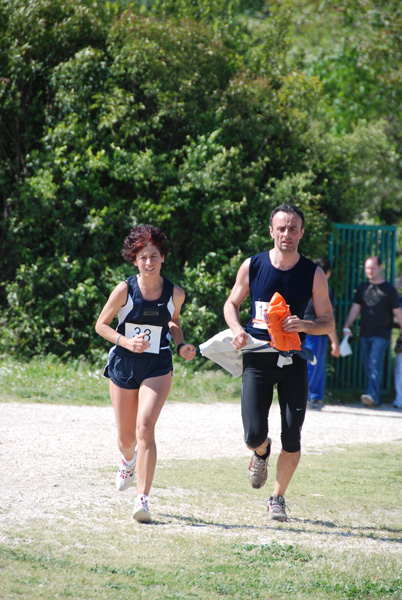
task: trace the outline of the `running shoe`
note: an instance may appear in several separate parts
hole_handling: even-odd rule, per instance
[[[273,495],[270,499],[268,503],[267,509],[268,513],[268,517],[273,520],[282,521],[287,521],[286,506],[285,499],[279,495]]]
[[[362,394],[364,395],[361,395],[360,399],[363,404],[368,407],[373,407],[376,405],[375,401],[371,396],[367,394]]]
[[[133,519],[140,523],[150,523],[152,519],[151,516],[148,505],[148,497],[144,494],[140,494],[142,495],[137,496],[133,512]]]
[[[121,465],[116,475],[116,488],[120,491],[124,491],[130,487],[134,483],[135,477],[135,469],[137,453],[137,449],[136,447],[132,465],[127,464],[124,458],[122,458]]]
[[[248,476],[250,483],[253,488],[258,489],[264,486],[266,482],[267,478],[267,474],[268,460],[270,454],[271,448],[271,440],[272,439],[268,438],[268,456],[264,459],[254,452],[251,458],[248,471]]]
[[[307,408],[310,409],[320,410],[323,408],[324,404],[322,400],[311,400],[307,401]]]

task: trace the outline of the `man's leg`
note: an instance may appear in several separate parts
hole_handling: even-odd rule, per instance
[[[306,361],[294,356],[294,364],[283,368],[282,380],[278,384],[278,396],[281,412],[282,434],[281,432],[282,448],[277,464],[277,471],[273,495],[268,502],[268,514],[273,520],[283,521],[287,520],[285,500],[284,496],[300,460],[301,450],[301,431],[305,416],[307,399],[307,368]]]
[[[371,396],[374,400],[376,405],[381,405],[381,387],[383,364],[385,353],[389,345],[389,340],[381,338],[374,337],[369,339],[370,343],[370,348],[368,361],[367,382],[367,394]]]
[[[315,365],[308,363],[308,401],[311,401],[315,390],[315,379],[318,373],[318,359]],[[308,335],[307,334],[304,344],[305,347],[311,350],[317,358],[317,348],[318,336]]]
[[[325,383],[326,353],[328,340],[328,336],[316,336],[308,335],[306,339],[304,346],[310,349],[316,357],[317,361],[315,365],[307,364],[308,376],[308,407],[319,408],[323,405]]]
[[[360,345],[363,363],[363,367],[365,376],[366,386],[365,393],[360,396],[360,400],[362,404],[369,407],[373,407],[376,403],[370,383],[370,364],[371,342],[372,338],[360,337]]]
[[[397,352],[395,360],[395,374],[394,372],[395,380],[395,386],[396,396],[393,405],[398,408],[402,408],[402,354]]]
[[[249,467],[248,475],[251,486],[257,489],[265,485],[267,474],[268,458],[270,454],[270,440],[268,436],[268,415],[273,395],[273,384],[264,372],[267,362],[273,359],[266,353],[256,356],[251,353],[243,357],[244,368],[243,373],[241,404],[245,443],[249,449],[253,451]]]
[[[326,366],[326,358],[328,342],[328,336],[317,336],[320,337],[319,348],[317,355],[317,359],[319,367],[319,375],[317,379],[316,386],[316,395],[314,400],[322,402],[324,399],[325,384]]]
[[[269,443],[269,438],[267,437],[262,445],[256,448],[253,448],[248,445],[247,446],[249,449],[254,451],[258,456],[262,457],[266,455],[269,450],[270,442]]]
[[[276,478],[274,488],[274,494],[284,497],[288,486],[298,465],[300,459],[301,453],[300,451],[292,453],[287,452],[282,449],[278,459]]]

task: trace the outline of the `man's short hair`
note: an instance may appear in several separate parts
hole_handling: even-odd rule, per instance
[[[272,228],[272,222],[275,215],[279,212],[283,212],[289,214],[295,214],[301,218],[302,224],[302,230],[305,226],[305,220],[303,212],[297,206],[288,203],[284,203],[273,209],[270,215],[270,219],[269,223]]]
[[[331,264],[328,258],[318,258],[313,261],[315,264],[322,268],[325,274],[327,274],[331,269]]]
[[[375,255],[367,257],[366,261],[369,260],[376,260],[378,266],[382,266],[382,262],[381,258]]]

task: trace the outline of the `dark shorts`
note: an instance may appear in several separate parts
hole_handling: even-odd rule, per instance
[[[265,442],[268,434],[268,415],[272,402],[274,385],[277,385],[279,403],[281,414],[281,439],[283,449],[288,452],[296,452],[300,451],[301,430],[305,417],[308,387],[307,364],[305,360],[297,356],[293,356],[293,364],[286,365],[281,368],[277,366],[278,353],[248,353],[243,355],[242,408],[242,417],[246,444],[252,448],[257,448]]]
[[[114,349],[109,353],[109,360],[104,371],[104,376],[109,378],[117,386],[124,389],[134,390],[138,389],[145,379],[166,375],[173,370],[172,361],[172,355],[170,350],[163,350],[158,354],[143,353],[139,355],[132,353],[128,354]]]

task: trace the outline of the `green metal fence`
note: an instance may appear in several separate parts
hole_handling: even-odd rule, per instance
[[[334,294],[335,304],[335,316],[339,338],[342,339],[342,328],[353,300],[354,293],[358,285],[365,280],[364,271],[364,263],[367,257],[377,255],[382,261],[384,278],[393,283],[395,278],[396,248],[396,226],[376,226],[336,224],[330,238],[329,257],[332,267],[329,285]],[[353,338],[348,338],[354,354],[338,359],[329,356],[326,383],[328,389],[356,390],[363,389],[365,384],[362,360],[359,341],[359,320],[353,324]],[[389,349],[385,358],[382,387],[384,393],[391,391],[391,349]]]

